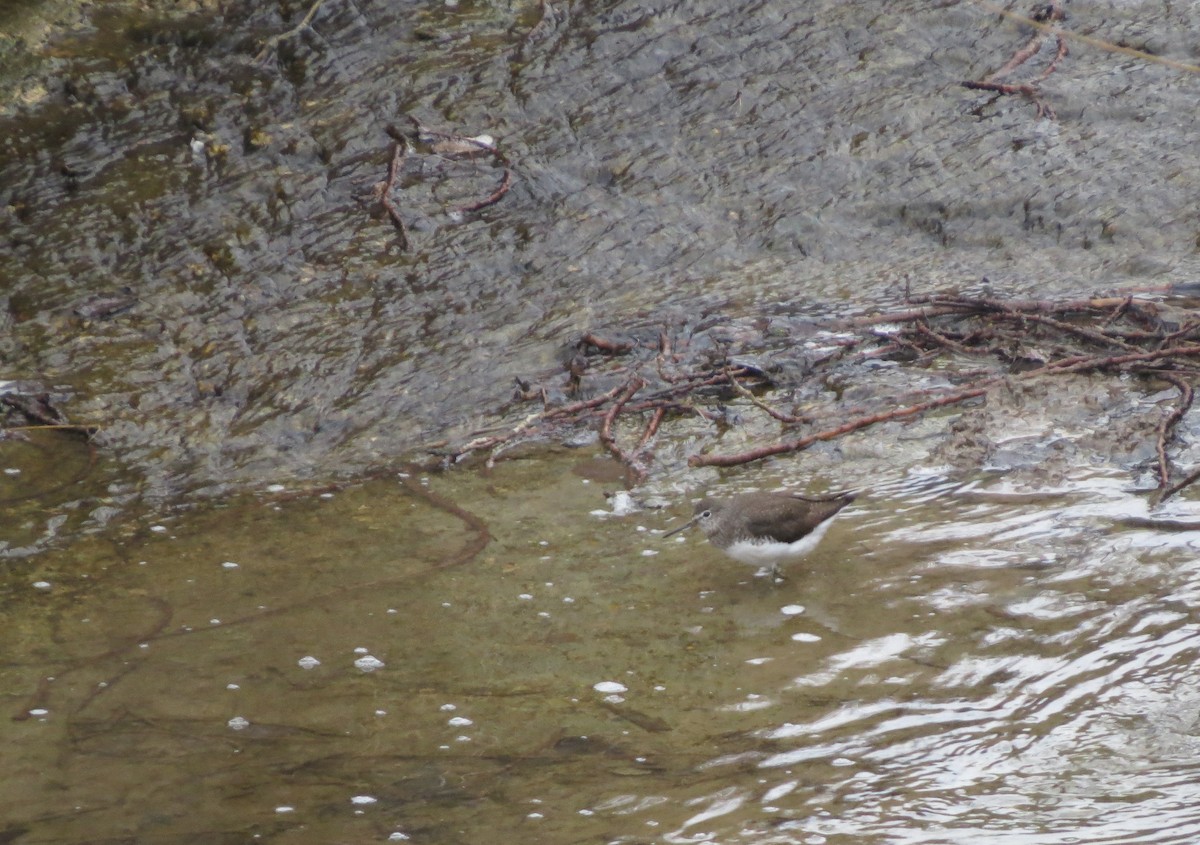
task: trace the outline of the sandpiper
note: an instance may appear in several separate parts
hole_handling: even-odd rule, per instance
[[[695,507],[693,516],[687,523],[663,535],[669,537],[698,524],[711,542],[735,560],[757,566],[767,566],[776,579],[780,562],[805,556],[816,547],[832,522],[832,518],[857,497],[855,493],[845,492],[822,497],[807,497],[796,494],[755,492],[740,494],[727,499],[704,498]]]

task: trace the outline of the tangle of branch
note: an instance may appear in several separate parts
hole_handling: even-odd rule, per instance
[[[692,466],[734,466],[802,450],[878,424],[914,418],[931,411],[984,399],[996,386],[1085,372],[1102,379],[1126,374],[1169,383],[1179,392],[1174,408],[1156,423],[1156,473],[1160,501],[1200,479],[1200,469],[1178,480],[1170,455],[1179,425],[1192,406],[1196,379],[1200,376],[1200,321],[1171,322],[1159,301],[1125,294],[1054,301],[939,295],[909,298],[903,309],[833,323],[826,352],[809,363],[808,381],[852,379],[863,363],[884,358],[912,367],[926,367],[943,358],[937,371],[956,383],[944,388],[917,388],[897,397],[868,399],[859,407],[846,407],[828,392],[825,406],[809,402],[804,416],[781,409],[768,400],[779,386],[771,374],[732,358],[728,352],[714,356],[712,339],[693,347],[701,332],[682,333],[665,326],[625,329],[617,336],[595,330],[582,334],[565,358],[563,371],[536,385],[520,381],[517,402],[540,401],[543,407],[506,430],[485,434],[447,453],[454,463],[479,450],[489,450],[492,458],[514,443],[562,436],[573,429],[594,427],[604,448],[627,467],[635,481],[644,478],[654,457],[651,445],[664,426],[696,416],[719,427],[738,423],[724,403],[735,402],[781,425],[785,436],[730,454],[701,450],[688,460]],[[638,425],[642,431],[634,447],[622,446],[616,429],[619,419]],[[787,358],[789,340],[772,338],[777,353]],[[567,396],[594,395],[568,403],[553,404],[565,391]],[[969,370],[955,366],[967,355],[975,362]]]

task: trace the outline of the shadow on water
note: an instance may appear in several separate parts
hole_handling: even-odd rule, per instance
[[[360,840],[464,841],[482,836],[525,841],[965,842],[984,831],[995,842],[1187,842],[1195,838],[1197,603],[1197,535],[1113,530],[1113,516],[1132,507],[1117,478],[1087,473],[1032,501],[995,475],[964,483],[925,473],[880,484],[839,518],[820,549],[777,587],[697,539],[661,540],[676,511],[609,517],[601,488],[572,472],[578,457],[507,462],[488,474],[381,481],[319,497],[273,502],[248,499],[146,530],[130,541],[81,543],[40,572],[40,586],[9,584],[6,745],[14,762],[2,776],[11,841],[135,841]]]

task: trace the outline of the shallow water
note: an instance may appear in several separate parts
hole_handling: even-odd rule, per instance
[[[1113,517],[1138,508],[1116,474],[1084,473],[1032,501],[997,474],[958,481],[923,472],[883,483],[840,516],[815,555],[775,586],[695,537],[660,539],[688,508],[609,517],[600,484],[579,478],[569,457],[500,464],[491,474],[380,481],[318,498],[245,500],[206,514],[150,526],[129,540],[87,547],[10,578],[9,630],[19,635],[2,679],[11,716],[3,741],[14,752],[0,788],[13,841],[267,841],[519,839],[556,842],[957,843],[987,835],[987,842],[1191,842],[1199,824],[1196,778],[1198,532],[1163,534],[1113,528]]]
[[[982,407],[874,429],[784,460],[725,474],[684,468],[712,431],[666,430],[639,500],[670,506],[602,517],[620,474],[592,453],[549,452],[422,480],[378,472],[431,442],[487,429],[510,400],[512,377],[561,372],[560,355],[580,330],[766,314],[818,318],[898,305],[903,293],[965,287],[1039,297],[1188,280],[1197,274],[1195,73],[1080,41],[1042,87],[1059,120],[1038,120],[1030,103],[959,88],[1001,66],[1029,34],[977,3],[327,3],[309,28],[257,63],[264,41],[293,27],[305,9],[288,4],[119,5],[77,12],[88,24],[18,62],[0,120],[0,381],[17,380],[103,433],[94,444],[42,432],[0,442],[0,592],[4,637],[0,842],[555,842],[940,843],[1196,842],[1198,532],[1132,527],[1124,518],[1144,515],[1158,399],[1080,378],[994,391]],[[867,489],[808,562],[775,587],[694,536],[662,541],[700,493],[799,483]],[[516,177],[503,201],[475,216],[446,213],[497,184],[494,164],[460,168],[417,155],[399,193],[413,248],[361,200],[388,170],[387,125],[409,114],[447,131],[494,134]],[[1070,30],[1184,63],[1192,61],[1197,3],[1073,5]],[[866,372],[857,387],[872,397],[928,377],[897,369]],[[88,316],[91,297],[128,288],[136,304],[108,317]],[[779,434],[774,425],[725,431],[723,449]],[[1165,516],[1191,520],[1194,501],[1181,496]],[[1179,443],[1179,467],[1198,456]]]

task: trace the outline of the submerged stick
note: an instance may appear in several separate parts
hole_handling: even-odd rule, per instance
[[[854,431],[879,423],[912,416],[934,408],[955,404],[987,394],[989,386],[982,386],[961,391],[929,401],[888,411],[859,417],[839,426],[794,440],[769,445],[730,455],[693,455],[688,462],[692,467],[711,466],[734,466],[777,455],[804,450],[818,442],[831,440]]]
[[[283,33],[278,34],[269,38],[255,58],[256,63],[264,62],[272,50],[282,41],[297,35],[309,27],[325,0],[316,0],[302,19],[295,27]]]

